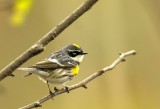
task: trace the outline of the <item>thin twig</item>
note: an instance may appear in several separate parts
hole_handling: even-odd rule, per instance
[[[59,90],[55,92],[54,91],[52,95],[48,95],[44,97],[37,101],[23,107],[19,108],[20,109],[31,109],[37,107],[41,107],[41,104],[54,97],[61,94],[66,92],[69,91],[82,87],[87,88],[86,85],[87,83],[98,77],[104,73],[111,70],[116,67],[116,65],[120,64],[119,63],[124,61],[126,59],[124,58],[131,55],[135,55],[136,53],[136,51],[134,50],[133,50],[123,53],[120,54],[119,58],[114,61],[111,65],[106,67],[101,70],[94,73],[85,79],[78,83],[69,87],[67,91],[65,88],[61,90]]]
[[[44,52],[44,46],[45,46],[50,42],[53,40],[64,30],[76,20],[83,14],[91,8],[98,0],[86,0],[73,12],[72,13],[72,14],[67,17],[62,21],[48,33],[37,42],[31,47],[22,54],[8,65],[1,70],[0,73],[0,81],[8,76],[15,76],[11,73],[16,69],[21,65],[34,56],[42,52],[43,50]]]

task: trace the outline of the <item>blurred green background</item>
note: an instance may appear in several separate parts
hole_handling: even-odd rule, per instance
[[[128,57],[126,62],[120,64],[113,70],[96,79],[88,84],[88,89],[86,90],[82,88],[72,91],[68,94],[63,94],[54,98],[54,101],[50,100],[44,103],[41,109],[64,109],[68,108],[73,109],[84,109],[82,108],[99,109],[160,109],[160,57],[160,13],[159,0],[99,0],[93,8],[81,17],[62,33],[53,41],[46,46],[45,52],[29,60],[29,61],[22,65],[24,67],[29,66],[43,59],[53,52],[70,43],[78,43],[88,54],[81,65],[80,73],[69,84],[77,83],[96,71],[101,69],[106,66],[110,65],[118,56],[118,52],[125,52],[134,49],[138,52],[136,56]],[[60,22],[81,4],[85,0],[66,0],[62,1],[58,0],[34,0],[32,6],[32,7],[26,16],[25,21],[19,26],[11,25],[9,20],[13,12],[11,9],[0,11],[0,47],[1,52],[0,59],[0,69],[1,69],[12,61]],[[9,77],[0,82],[0,107],[4,109],[15,109],[21,107],[41,98],[48,94],[47,85],[38,79],[36,75],[25,78],[22,77],[26,72],[16,71],[13,73],[17,76],[13,77],[15,78]]]

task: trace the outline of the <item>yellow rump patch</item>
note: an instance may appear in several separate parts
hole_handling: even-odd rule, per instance
[[[76,67],[72,69],[72,75],[74,75],[78,74],[79,70],[79,66],[77,65]]]
[[[72,44],[72,45],[78,47],[76,48],[80,48],[80,46],[76,44]]]

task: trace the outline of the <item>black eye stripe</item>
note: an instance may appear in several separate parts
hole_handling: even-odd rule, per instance
[[[72,57],[74,57],[78,55],[82,54],[82,50],[68,50],[68,54]]]

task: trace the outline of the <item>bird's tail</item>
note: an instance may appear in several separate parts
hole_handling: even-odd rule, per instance
[[[34,68],[18,68],[17,70],[29,72],[32,72],[36,69]]]
[[[18,68],[17,70],[24,71],[28,72],[23,76],[25,77],[30,76],[35,70],[35,68]]]

